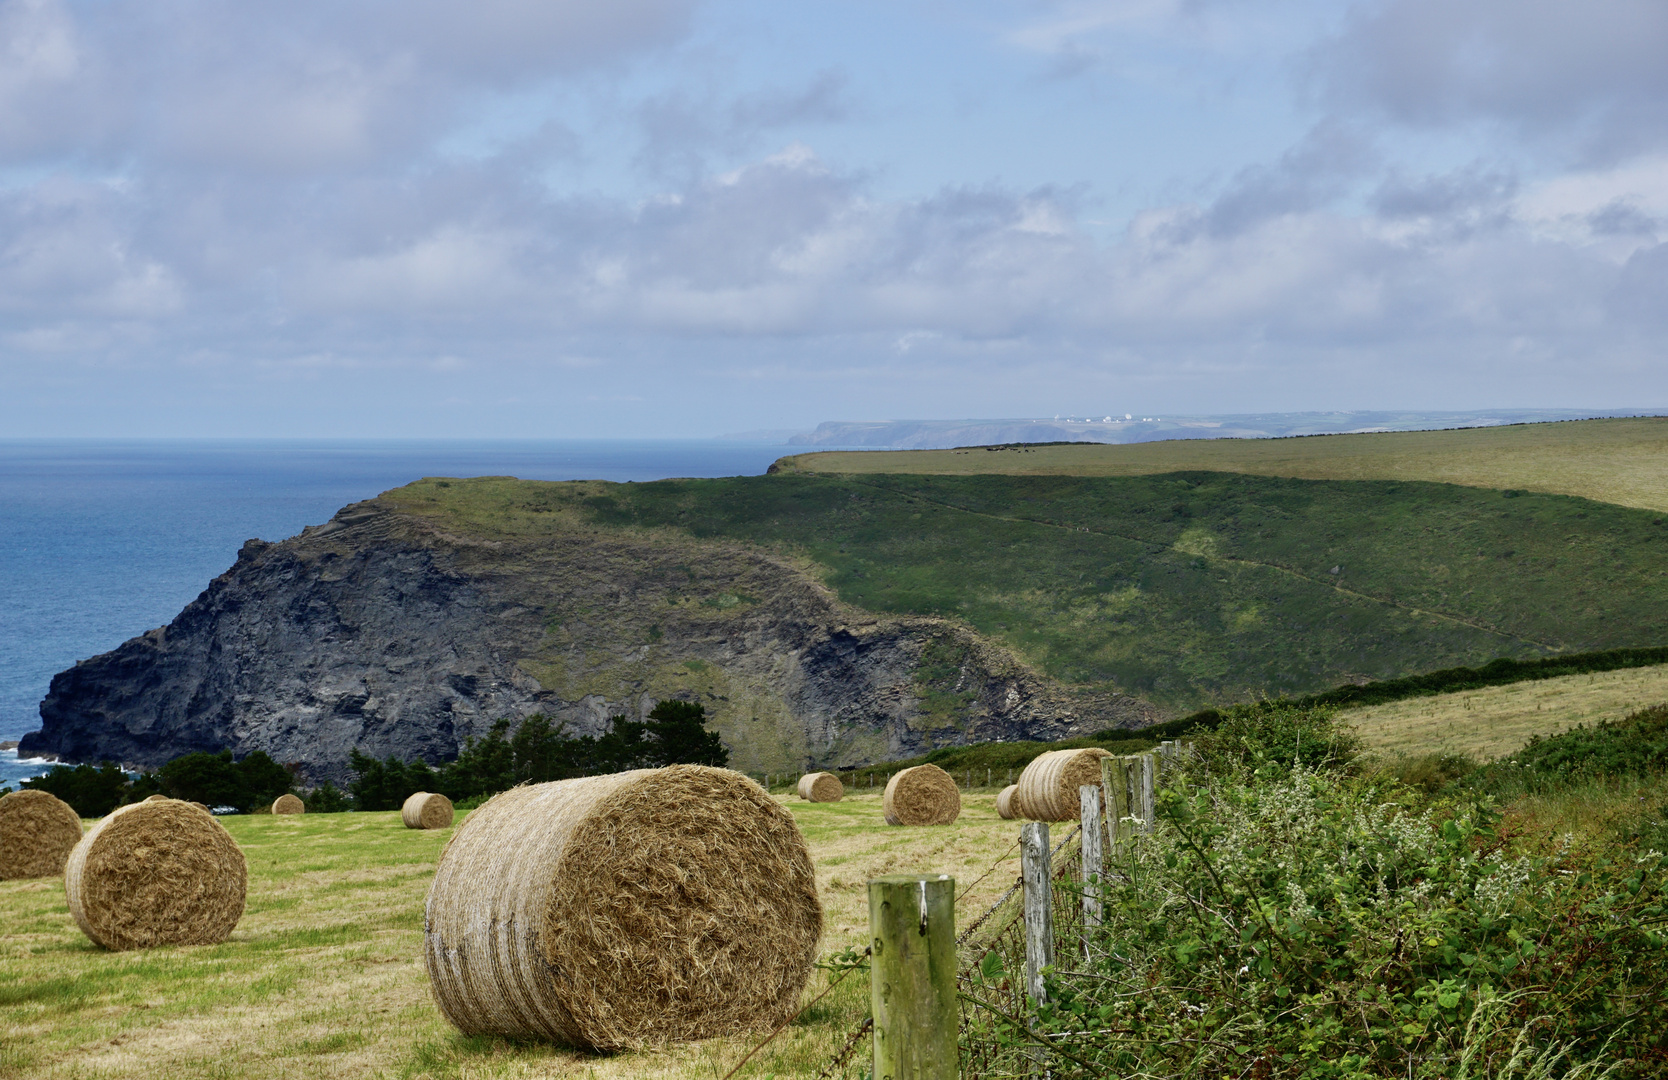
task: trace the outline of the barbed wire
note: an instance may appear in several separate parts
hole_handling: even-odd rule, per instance
[[[829,994],[854,972],[866,969],[862,964],[853,964],[837,977],[830,981],[830,985],[814,998],[800,1007],[792,1016],[785,1020],[763,1040],[756,1045],[743,1056],[721,1080],[730,1080],[750,1060],[761,1050],[775,1039],[807,1010],[818,1003]],[[872,953],[871,948],[866,947],[860,956],[867,959]]]

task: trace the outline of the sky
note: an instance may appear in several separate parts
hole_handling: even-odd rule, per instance
[[[810,427],[823,420],[1375,409],[1668,408],[1668,5],[1659,0],[850,0],[818,4],[773,0],[0,0],[0,436],[654,437]]]

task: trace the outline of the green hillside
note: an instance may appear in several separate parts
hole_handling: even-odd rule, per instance
[[[1113,685],[1178,711],[1208,703],[1293,693],[1512,656],[1668,642],[1668,613],[1659,602],[1668,572],[1668,529],[1655,513],[1567,496],[1395,481],[1325,481],[1198,472],[1128,477],[868,475],[785,475],[624,485],[487,480],[419,482],[386,495],[407,509],[450,519],[448,526],[525,535],[581,527],[749,541],[809,561],[845,601],[872,611],[950,616],[1012,646],[1048,675],[1068,683]],[[945,656],[938,682],[953,689],[957,658]]]
[[[849,474],[899,473],[1124,476],[1203,470],[1315,479],[1432,481],[1478,487],[1564,494],[1668,512],[1668,416],[1510,425],[1501,427],[1252,439],[1184,439],[1116,445],[1082,443],[918,451],[815,452],[785,457],[776,464],[777,471]]]

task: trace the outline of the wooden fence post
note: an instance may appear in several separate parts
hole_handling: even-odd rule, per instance
[[[1128,827],[1123,821],[1130,813],[1127,781],[1123,757],[1114,756],[1101,758],[1102,784],[1111,842],[1115,846],[1127,837]]]
[[[1157,768],[1157,756],[1150,752],[1140,756],[1140,793],[1141,815],[1143,822],[1143,833],[1148,834],[1153,833],[1156,823],[1155,785]]]
[[[1051,862],[1048,824],[1041,822],[1028,822],[1021,827],[1023,898],[1023,919],[1025,928],[1027,992],[1034,1002],[1046,1001],[1042,970],[1054,966],[1053,938]]]
[[[871,1014],[873,1018],[873,1077],[891,1080],[956,1080],[959,1073],[959,1011],[957,998],[954,911],[955,881],[947,875],[902,874],[879,877],[868,882],[871,941]]]
[[[1082,785],[1080,789],[1081,846],[1083,895],[1083,920],[1086,928],[1098,927],[1102,920],[1101,882],[1104,872],[1103,849],[1104,826],[1102,816],[1101,789],[1099,785]],[[1090,940],[1085,936],[1084,946],[1086,955]]]

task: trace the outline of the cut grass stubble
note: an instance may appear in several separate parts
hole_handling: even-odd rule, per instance
[[[410,830],[393,812],[221,818],[249,857],[249,907],[230,940],[220,945],[114,954],[92,946],[74,926],[58,880],[0,882],[0,917],[9,928],[0,948],[0,1071],[22,1078],[166,1076],[175,1077],[491,1077],[575,1075],[598,1078],[722,1076],[753,1044],[755,1037],[741,1036],[602,1057],[556,1047],[459,1036],[442,1019],[430,997],[421,959],[423,905],[440,849],[453,830]],[[814,804],[782,795],[811,848],[826,918],[820,956],[867,943],[866,880],[889,872],[947,872],[959,881],[958,921],[970,920],[1004,892],[1018,875],[1017,824],[996,817],[992,793],[962,793],[964,812],[953,825],[902,829],[885,826],[878,792],[849,792],[842,802]],[[743,1068],[739,1076],[814,1075],[867,1012],[868,979],[850,977]],[[806,1000],[828,987],[819,971],[806,988]]]

